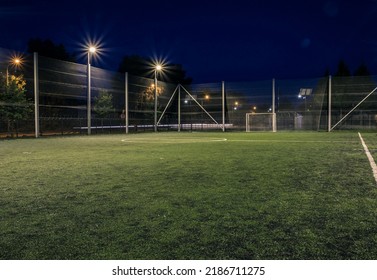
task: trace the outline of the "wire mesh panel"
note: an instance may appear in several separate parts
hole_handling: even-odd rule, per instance
[[[125,107],[125,75],[121,73],[109,71],[93,67],[91,68],[91,86],[92,130],[95,132],[113,132],[124,131],[124,119],[123,114]],[[108,104],[104,104],[103,99],[107,95],[109,99]]]
[[[39,85],[40,94],[39,101],[39,118],[41,135],[70,132],[74,132],[75,127],[79,133],[81,127],[85,126],[86,110],[86,66],[44,57],[39,57],[38,61]]]
[[[332,78],[331,103],[331,120],[332,128],[337,129],[376,129],[377,113],[377,94],[375,91],[377,84],[377,76],[369,76],[367,77],[336,77]]]
[[[178,118],[178,92],[176,84],[168,83],[157,81],[157,120],[161,120],[158,123],[158,130],[177,130]],[[155,87],[153,83],[152,90],[154,91]]]
[[[35,64],[33,56],[22,54],[22,64],[15,66],[11,58],[17,56],[16,52],[0,48],[0,135],[33,135],[38,122],[41,135],[76,133],[88,133],[88,115],[90,115],[92,133],[125,132],[126,119],[128,119],[129,131],[154,131],[156,121],[160,130],[204,130],[221,129],[224,121],[227,130],[245,130],[246,122],[245,116],[249,113],[260,114],[271,114],[275,111],[273,125],[276,119],[277,130],[375,129],[377,125],[377,76],[359,77],[341,77],[292,80],[270,80],[249,82],[178,85],[130,75],[127,80],[124,74],[91,67],[90,76],[91,87],[90,114],[88,114],[88,66],[40,56]],[[34,101],[35,85],[39,86],[39,99]],[[34,113],[34,108],[38,108],[39,115]],[[129,100],[126,109],[126,96]],[[268,131],[272,124],[268,123]]]
[[[207,130],[220,129],[222,122],[222,83],[209,83],[207,84],[196,84],[184,86],[181,92],[181,119],[182,129],[189,130]]]
[[[246,82],[236,83],[226,83],[226,119],[233,129],[241,130],[245,130],[245,119],[246,113],[265,113],[272,112],[272,80],[267,81]]]
[[[276,97],[277,130],[326,130],[327,112],[327,102],[328,78],[320,78],[316,79],[286,80],[277,80],[275,91]]]
[[[83,65],[44,57],[39,57],[39,77],[40,99],[39,105],[40,127],[41,134],[72,133],[86,133],[87,127],[87,102],[88,78],[87,65]],[[121,118],[121,114],[124,107],[124,76],[119,73],[108,71],[91,66],[91,73],[90,77],[91,83],[91,127],[94,133],[101,131],[119,130],[123,124]],[[111,98],[106,115],[97,110],[96,103],[104,92]]]
[[[154,122],[154,111],[153,84],[153,80],[134,76],[130,75],[129,78],[128,90],[129,98],[129,125],[136,131],[144,129],[148,126],[152,126]]]
[[[155,123],[155,113],[157,113],[157,118],[160,118],[164,109],[167,106],[176,86],[172,84],[162,82],[157,80],[157,87],[154,79],[144,78],[130,75],[129,78],[128,90],[129,98],[129,123],[131,131],[140,131],[153,130]],[[176,123],[177,110],[175,104],[173,103],[164,117],[160,122],[159,129],[170,129],[172,123]],[[155,97],[157,94],[157,106],[155,109]]]

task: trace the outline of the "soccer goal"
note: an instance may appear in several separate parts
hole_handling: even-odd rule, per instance
[[[276,113],[246,113],[246,130],[247,132],[254,131],[269,131],[276,132]]]

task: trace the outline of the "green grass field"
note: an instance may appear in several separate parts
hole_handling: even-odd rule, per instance
[[[329,133],[309,132],[302,133],[161,133],[8,140],[0,141],[0,259],[377,259],[377,187],[368,161],[356,132],[341,132]],[[377,144],[377,133],[363,133],[364,140],[376,158]]]

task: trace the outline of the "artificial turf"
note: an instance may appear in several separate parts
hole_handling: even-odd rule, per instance
[[[326,259],[377,259],[377,188],[368,162],[356,132],[319,133],[315,132],[292,133],[156,133],[7,140],[0,141],[0,259]],[[373,153],[377,148],[376,133],[366,133],[362,135]]]

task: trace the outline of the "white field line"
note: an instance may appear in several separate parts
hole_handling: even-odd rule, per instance
[[[377,166],[369,150],[362,137],[360,133],[358,133],[363,147],[371,166],[374,178],[377,184]]]
[[[270,139],[266,140],[260,139],[238,139],[236,140],[228,139],[228,141],[235,142],[260,142],[279,143],[346,143],[355,142],[357,141],[338,140],[278,140]]]
[[[158,138],[159,137],[153,138],[135,138],[131,137],[129,138],[124,139],[120,140],[123,142],[130,143],[155,143],[174,144],[185,143],[185,144],[190,143],[194,143],[213,142],[223,142],[228,140],[225,138],[164,138],[166,137]]]
[[[278,140],[270,139],[266,140],[262,139],[239,139],[215,138],[205,138],[199,137],[195,138],[177,137],[172,138],[158,137],[144,138],[140,137],[130,137],[121,140],[122,142],[135,143],[169,143],[167,144],[176,143],[192,143],[215,142],[222,142],[226,141],[231,142],[239,142],[262,143],[347,143],[354,142],[356,141],[334,140]]]

